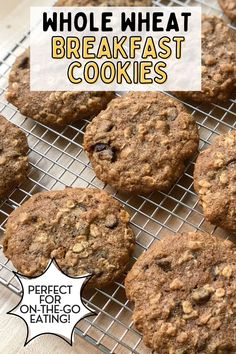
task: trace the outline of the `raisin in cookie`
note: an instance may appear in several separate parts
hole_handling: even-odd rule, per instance
[[[91,115],[97,114],[100,110],[104,109],[109,101],[113,98],[114,94],[110,92],[50,92],[30,91],[30,67],[29,48],[24,53],[17,58],[10,73],[9,80],[9,87],[6,96],[7,100],[18,108],[21,113],[42,123],[54,127],[61,127]]]
[[[20,129],[0,115],[0,181],[0,198],[6,197],[7,195],[13,188],[18,186],[22,181],[26,179],[28,168],[28,159],[27,155],[28,149],[28,145],[26,136]]]
[[[101,112],[88,126],[84,138],[84,147],[90,159],[96,174],[102,181],[121,191],[139,193],[147,193],[156,190],[163,191],[169,189],[184,171],[185,161],[197,151],[199,139],[197,125],[182,104],[166,95],[156,92],[132,92],[111,101],[106,110]]]
[[[190,232],[180,235],[170,236],[155,244],[139,258],[127,276],[125,283],[126,292],[128,299],[134,302],[134,309],[133,318],[136,328],[143,334],[145,344],[155,350],[157,354],[197,354],[236,353],[236,246],[229,241],[224,241],[208,234]]]
[[[231,20],[236,21],[236,1],[234,0],[218,0],[219,3],[221,7],[225,13]]]
[[[151,6],[153,1],[149,0],[58,0],[55,4],[54,6],[104,6],[131,6],[129,7],[136,6]]]
[[[194,186],[196,191],[199,195],[204,212],[205,218],[210,222],[223,228],[236,232],[236,131],[232,131],[227,134],[217,137],[211,146],[199,155],[195,165],[194,178]]]
[[[185,99],[187,99],[198,102],[204,102],[223,101],[229,98],[235,87],[236,81],[236,37],[235,32],[228,27],[221,19],[214,16],[210,16],[204,15],[202,21],[202,91],[179,92],[175,92],[175,96]]]
[[[125,270],[134,246],[134,235],[128,224],[129,220],[129,215],[116,200],[103,191],[92,189],[75,189],[69,188],[62,191],[45,192],[36,194],[10,215],[7,223],[4,241],[4,252],[19,272],[27,276],[35,276],[41,274],[47,266],[49,259],[55,258],[62,271],[72,276],[88,273],[93,275],[89,282],[91,286],[105,286],[117,278]]]

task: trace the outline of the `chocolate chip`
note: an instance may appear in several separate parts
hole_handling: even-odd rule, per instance
[[[157,266],[163,270],[164,272],[168,272],[172,270],[171,263],[170,261],[166,260],[162,259],[164,260],[160,260],[156,261]]]
[[[109,132],[113,129],[114,125],[112,124],[110,124],[109,128],[108,126],[106,132]]]
[[[94,152],[100,152],[105,150],[109,147],[108,146],[107,144],[99,143],[95,145],[94,148]]]
[[[32,215],[31,220],[32,223],[36,223],[38,221],[38,217],[36,215]]]
[[[149,264],[144,264],[143,267],[144,272],[145,271],[149,269]]]
[[[24,69],[29,68],[29,57],[24,57],[20,63],[19,62],[19,67],[20,69]]]
[[[116,160],[116,151],[113,147],[112,150],[112,157],[111,162],[115,162]]]
[[[15,153],[10,156],[13,158],[17,158],[21,157],[21,154],[19,153]]]
[[[111,162],[115,162],[116,160],[116,149],[112,147],[111,147],[107,144],[99,143],[94,146],[94,152],[99,154],[100,159],[106,160],[110,160]]]
[[[231,166],[236,165],[236,159],[234,159],[230,160],[227,164],[227,166]]]

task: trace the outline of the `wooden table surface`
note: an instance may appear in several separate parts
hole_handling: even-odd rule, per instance
[[[0,286],[0,339],[1,337],[0,346],[0,353],[9,354],[49,354],[53,353],[58,354],[85,354],[83,353],[92,354],[99,354],[100,352],[91,345],[77,335],[75,337],[75,341],[72,347],[68,345],[65,341],[53,335],[43,335],[30,342],[25,348],[24,343],[26,336],[26,326],[23,320],[14,316],[5,314],[14,307],[19,301],[19,297],[1,285]]]

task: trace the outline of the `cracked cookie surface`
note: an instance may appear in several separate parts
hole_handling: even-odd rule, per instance
[[[136,327],[143,335],[145,344],[155,350],[157,354],[217,354],[236,353],[236,247],[232,242],[223,240],[208,234],[191,232],[167,237],[161,241],[157,241],[149,250],[141,255],[127,276],[125,283],[126,292],[128,299],[134,302],[133,320]]]
[[[234,0],[218,0],[219,3],[221,7],[225,13],[231,20],[236,21],[236,1]]]
[[[180,98],[186,99],[198,102],[211,102],[224,101],[228,99],[235,88],[236,82],[236,37],[235,32],[228,27],[220,18],[213,16],[203,15],[202,22],[202,91],[197,91],[175,92],[175,95]]]
[[[233,131],[217,137],[211,146],[202,152],[201,152],[196,161],[194,173],[194,186],[197,193],[199,194],[200,202],[203,208],[205,218],[213,224],[232,231],[236,232],[236,131]]]
[[[181,175],[184,171],[185,161],[197,151],[199,140],[197,125],[182,104],[166,95],[156,92],[132,92],[111,101],[106,110],[102,111],[87,127],[84,138],[84,147],[90,159],[96,174],[102,181],[109,184],[120,191],[138,193],[147,193],[157,190],[168,190]]]
[[[129,215],[117,201],[103,191],[92,189],[69,188],[62,191],[45,192],[36,194],[10,215],[6,228],[3,245],[5,255],[10,259],[17,270],[25,276],[37,276],[43,272],[51,258],[55,258],[62,271],[71,276],[75,276],[90,273],[92,277],[89,281],[88,286],[102,287],[114,281],[125,269],[132,253],[134,245],[134,236],[132,230],[129,226]]]
[[[28,149],[28,145],[26,135],[16,126],[10,122],[0,115],[0,177],[0,198],[6,197],[9,192],[15,187],[19,186],[19,184],[25,180],[27,175],[28,169],[28,159],[27,155]]]
[[[55,127],[62,127],[66,125],[98,113],[105,108],[108,102],[114,97],[114,93],[110,92],[90,92],[86,91],[82,92],[38,91],[30,91],[30,67],[29,48],[24,53],[17,58],[13,66],[9,76],[9,86],[6,95],[7,100],[18,108],[21,113],[43,124]]]

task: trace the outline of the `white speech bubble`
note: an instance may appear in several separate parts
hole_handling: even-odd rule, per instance
[[[22,286],[22,297],[18,305],[12,310],[7,313],[16,316],[24,320],[27,326],[27,337],[24,345],[26,345],[37,336],[45,334],[53,334],[59,336],[72,346],[74,339],[74,329],[77,323],[82,319],[97,314],[83,304],[82,297],[82,291],[84,286],[91,275],[87,274],[77,277],[71,277],[63,273],[58,267],[54,259],[52,260],[43,274],[37,277],[32,278],[28,278],[16,272],[14,272]]]

